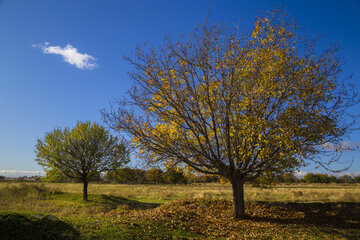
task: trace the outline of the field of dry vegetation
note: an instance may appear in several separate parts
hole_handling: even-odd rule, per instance
[[[232,194],[230,185],[215,184],[161,185],[89,184],[89,202],[82,202],[82,184],[68,183],[10,183],[0,182],[0,222],[4,224],[1,219],[8,219],[9,213],[19,213],[26,217],[28,221],[39,221],[32,216],[39,214],[49,214],[54,215],[71,229],[62,235],[56,232],[56,236],[64,236],[64,239],[243,239],[360,239],[360,184],[287,184],[277,185],[270,189],[263,189],[255,188],[249,185],[245,187],[247,219],[239,221],[231,218],[231,202]]]

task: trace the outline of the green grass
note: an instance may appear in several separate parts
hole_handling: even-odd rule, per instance
[[[248,216],[246,220],[238,221],[231,218],[231,189],[230,185],[212,184],[168,185],[141,185],[89,184],[89,202],[82,202],[82,184],[0,183],[0,223],[1,231],[0,239],[74,239],[78,237],[82,239],[360,239],[360,185],[308,184],[278,185],[271,189],[261,189],[245,186],[245,194],[248,201],[246,205]],[[55,220],[33,218],[35,214],[51,214],[58,217],[55,227]],[[13,235],[14,223],[22,227],[23,235]]]

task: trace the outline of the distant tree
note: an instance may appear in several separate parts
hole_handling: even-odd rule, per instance
[[[329,183],[337,183],[338,181],[336,177],[332,175],[330,175],[329,178]]]
[[[341,144],[344,135],[350,132],[352,121],[344,112],[359,101],[353,87],[338,79],[342,64],[338,54],[338,48],[334,45],[320,53],[313,40],[308,41],[300,36],[295,23],[291,18],[274,11],[257,18],[250,34],[241,35],[238,31],[232,32],[217,25],[209,25],[205,24],[188,37],[181,37],[174,40],[167,37],[160,48],[139,47],[134,57],[127,59],[135,67],[130,76],[134,82],[134,87],[130,90],[129,97],[119,102],[108,112],[103,112],[104,119],[114,130],[123,131],[131,136],[134,146],[140,148],[139,155],[148,161],[162,163],[167,167],[177,165],[189,171],[195,171],[210,175],[218,175],[228,179],[232,185],[233,195],[233,216],[237,218],[245,218],[244,195],[244,183],[259,177],[293,171],[311,161],[326,168],[336,159],[318,158],[319,154],[329,154],[323,146],[327,143]]]
[[[134,182],[132,183],[142,184],[140,183],[145,183],[146,179],[146,171],[142,169],[133,169],[134,178]]]
[[[36,161],[47,170],[53,168],[70,178],[80,180],[83,184],[83,200],[88,201],[87,193],[88,183],[92,177],[99,176],[100,172],[116,169],[129,161],[129,153],[124,143],[119,141],[117,137],[112,136],[104,127],[95,123],[85,122],[78,122],[76,126],[72,129],[66,128],[63,130],[59,128],[47,133],[43,139],[38,139],[36,146]]]
[[[337,179],[339,183],[351,183],[353,180],[351,176],[349,175],[344,175],[337,178]]]
[[[4,180],[5,178],[5,176],[0,176],[0,181]]]
[[[186,176],[188,184],[189,183],[217,183],[215,182],[227,183],[228,181],[228,179],[226,178],[222,178],[219,176],[214,175],[210,175],[199,173],[186,172]]]
[[[111,179],[113,182],[120,183],[133,183],[133,178],[134,178],[133,174],[133,169],[129,168],[130,167],[126,167],[124,168],[117,169],[114,171],[108,171],[107,175],[108,173],[111,177]]]
[[[152,168],[146,171],[146,182],[150,183],[161,184],[165,182],[164,179],[163,175],[163,171],[160,169],[156,168]]]
[[[111,171],[107,171],[104,176],[105,183],[106,182],[110,182],[115,183],[114,179],[113,178],[113,172]]]
[[[110,182],[123,183],[139,184],[147,182],[146,181],[146,171],[142,169],[134,169],[127,167],[123,168],[117,169],[116,170],[108,171],[105,175],[105,180]]]
[[[140,184],[145,182],[146,180],[146,174],[145,176],[146,171],[142,169],[133,169],[129,167],[124,167],[126,168],[121,168],[114,171],[109,171],[105,174],[105,178],[107,181],[119,183],[125,183],[130,184],[128,183],[135,184]]]
[[[304,176],[303,180],[307,183],[318,183],[319,181],[319,179],[317,175],[312,173],[308,173]]]
[[[178,168],[174,167],[175,168],[172,168],[163,174],[164,179],[166,183],[168,183],[175,184],[180,183],[184,184],[187,183],[187,179],[182,170]]]
[[[299,182],[299,179],[295,177],[292,173],[286,173],[284,174],[279,175],[275,178],[277,178],[276,182],[287,183],[292,183]]]
[[[309,183],[335,183],[339,181],[335,176],[326,174],[317,174],[309,173],[304,176],[303,181]]]
[[[328,174],[316,174],[318,177],[320,183],[330,183],[330,178]]]
[[[354,182],[352,183],[360,183],[360,175],[356,176],[355,176],[352,181]]]

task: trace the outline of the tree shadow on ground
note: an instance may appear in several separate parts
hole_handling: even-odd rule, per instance
[[[180,228],[192,233],[206,237],[210,236],[215,239],[258,239],[276,239],[274,238],[286,239],[292,237],[297,238],[326,239],[359,239],[360,231],[360,215],[356,214],[360,207],[360,203],[331,203],[327,204],[315,203],[293,203],[271,202],[246,202],[245,206],[248,216],[245,220],[230,219],[230,215],[232,210],[232,202],[224,199],[183,199],[172,201],[157,208],[144,211],[136,211],[128,216],[127,221],[137,221],[139,229],[145,229],[153,227],[154,223],[163,224],[165,228],[173,229]],[[152,226],[147,226],[150,219]]]
[[[133,200],[121,197],[111,195],[107,195],[101,194],[101,203],[109,205],[115,208],[119,206],[125,206],[133,210],[146,209],[155,208],[161,205],[158,203],[150,203]]]
[[[341,229],[351,229],[356,228],[360,229],[360,203],[351,202],[323,203],[305,203],[283,202],[256,202],[266,208],[271,208],[271,212],[275,210],[280,216],[284,213],[284,217],[264,216],[248,216],[248,219],[254,221],[266,222],[284,224],[301,224],[332,228]]]
[[[155,208],[161,205],[158,203],[153,203],[143,202],[122,197],[110,195],[100,194],[88,194],[88,201],[84,202],[82,199],[82,194],[78,193],[70,193],[58,192],[51,195],[52,198],[57,199],[63,199],[67,201],[71,201],[78,202],[84,204],[96,204],[112,209],[123,206],[129,209],[134,210],[138,210]]]
[[[360,239],[359,233],[360,225],[360,203],[356,202],[319,203],[305,203],[283,202],[256,202],[256,204],[261,206],[266,210],[272,213],[277,213],[274,215],[259,215],[255,214],[246,216],[248,220],[261,223],[262,222],[284,225],[297,225],[314,230],[315,228],[318,233],[319,237],[323,234],[342,237],[351,240]]]

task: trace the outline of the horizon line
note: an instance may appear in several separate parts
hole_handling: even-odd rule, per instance
[[[45,176],[46,172],[45,171],[37,170],[18,170],[14,169],[12,170],[0,170],[0,175],[7,177],[14,176],[28,176],[26,177],[33,176]],[[303,178],[306,174],[310,173],[317,174],[325,174],[332,175],[338,177],[346,175],[349,175],[353,177],[356,176],[360,176],[360,171],[350,171],[342,172],[330,173],[326,173],[319,171],[300,171],[302,170],[291,173],[298,178]]]

